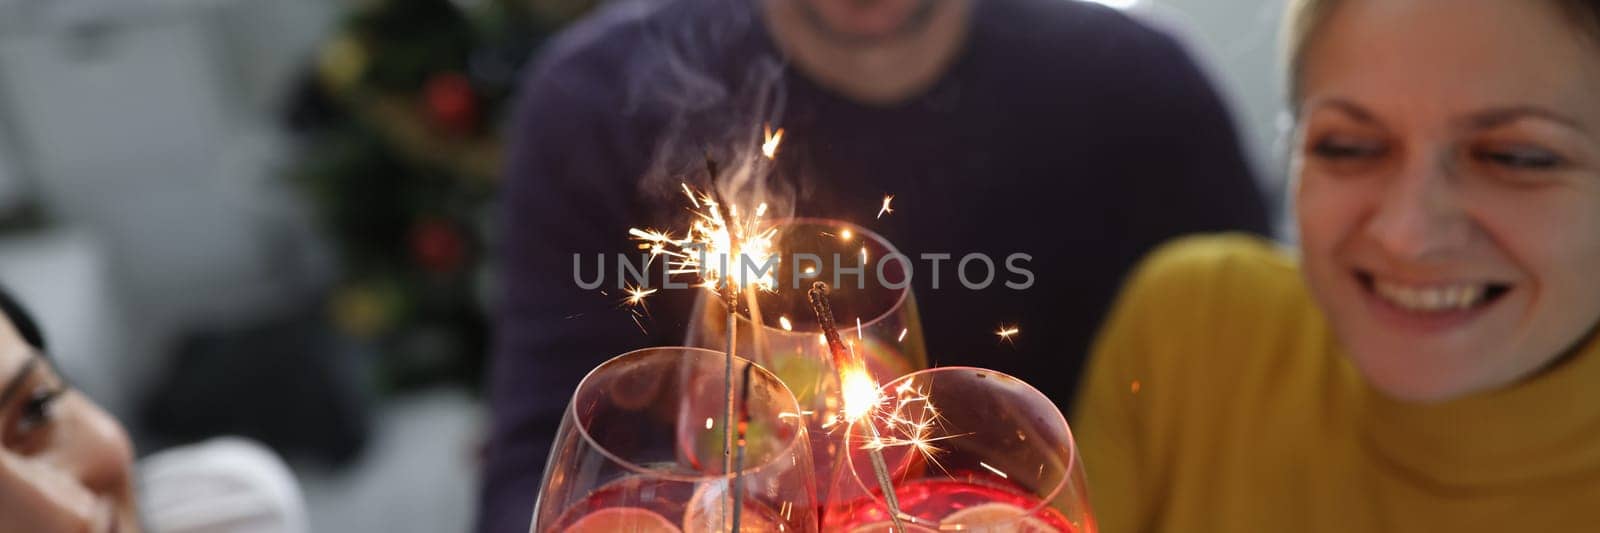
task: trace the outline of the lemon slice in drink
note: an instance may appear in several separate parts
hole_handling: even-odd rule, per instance
[[[647,509],[631,507],[611,507],[586,515],[567,528],[563,533],[683,533],[679,528],[660,515]]]
[[[949,515],[941,521],[941,529],[956,529],[958,525],[961,530],[988,533],[1062,533],[1048,523],[1034,516],[1030,516],[1026,510],[1010,504],[995,502],[991,502],[962,509]]]
[[[727,480],[700,484],[691,498],[685,511],[683,529],[684,533],[700,533],[725,532],[731,525],[731,516],[726,516],[727,526],[722,522],[725,518],[723,511],[729,502],[726,496]],[[771,517],[760,513],[756,507],[746,502],[741,516],[740,533],[762,533],[779,531],[778,524],[774,523]]]

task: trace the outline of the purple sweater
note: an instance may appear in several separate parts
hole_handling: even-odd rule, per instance
[[[922,95],[891,107],[861,105],[814,83],[792,67],[781,72],[783,144],[776,163],[781,175],[808,177],[796,187],[795,214],[852,220],[878,231],[914,259],[923,253],[1031,254],[1035,285],[1021,292],[997,283],[983,291],[965,290],[955,277],[953,260],[940,265],[940,291],[920,261],[913,281],[932,364],[984,366],[1024,378],[1064,406],[1071,400],[1088,345],[1126,270],[1151,247],[1179,234],[1231,230],[1266,233],[1269,218],[1222,102],[1182,49],[1170,38],[1105,7],[1067,0],[977,0],[966,49],[938,82]],[[717,137],[674,128],[673,114],[690,108],[690,130],[729,131],[752,124],[743,107],[716,100],[718,95],[755,93],[756,58],[775,57],[774,46],[745,0],[660,0],[616,3],[566,31],[543,55],[524,88],[510,130],[509,161],[505,177],[502,294],[489,384],[493,413],[478,531],[497,533],[527,532],[550,442],[573,390],[586,372],[610,357],[644,346],[681,344],[693,290],[667,291],[652,297],[644,332],[618,304],[621,293],[581,289],[573,280],[572,253],[589,257],[633,250],[625,232],[632,226],[672,227],[684,217],[676,180],[656,176],[695,168],[653,158],[666,139],[703,139],[715,151]],[[993,331],[1002,322],[1021,323],[1014,345],[999,342]],[[873,220],[883,194],[896,195],[894,214]],[[691,149],[679,163],[696,161],[701,153]]]

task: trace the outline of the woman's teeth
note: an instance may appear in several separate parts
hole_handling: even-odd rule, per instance
[[[1403,309],[1421,312],[1437,312],[1469,309],[1483,301],[1488,291],[1486,284],[1463,284],[1425,287],[1404,285],[1374,280],[1373,285],[1375,293],[1384,299]]]

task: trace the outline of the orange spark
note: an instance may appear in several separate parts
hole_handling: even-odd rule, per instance
[[[644,307],[645,298],[652,294],[656,293],[660,289],[644,289],[644,288],[630,285],[624,288],[628,295],[623,301],[627,305],[639,307]]]
[[[773,159],[781,142],[784,132],[784,128],[778,128],[775,133],[770,129],[770,125],[765,125],[763,129],[764,139],[762,150],[763,154],[769,159]]]
[[[881,219],[884,214],[892,214],[895,210],[890,206],[895,196],[891,195],[886,195],[883,199],[881,208],[877,215],[877,219]]]

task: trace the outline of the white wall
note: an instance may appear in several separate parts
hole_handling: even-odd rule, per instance
[[[0,213],[4,213],[19,206],[23,202],[26,189],[22,177],[17,168],[17,161],[5,131],[0,130]],[[3,115],[0,115],[0,120],[4,120]]]
[[[249,317],[283,303],[288,275],[280,253],[286,225],[297,223],[283,171],[287,155],[278,147],[276,113],[290,78],[331,24],[339,4],[317,0],[248,1],[238,0],[64,0],[0,10],[0,120],[6,121],[0,133],[14,132],[16,152],[9,158],[0,145],[0,202],[5,198],[4,170],[26,169],[29,185],[57,222],[80,231],[104,250],[112,292],[105,305],[121,304],[128,338],[119,353],[101,356],[129,358],[129,388],[138,391],[161,367],[175,337],[192,326]],[[95,336],[96,331],[74,331],[73,335]]]
[[[1280,23],[1287,0],[1136,0],[1129,9],[1134,14],[1182,37],[1225,94],[1235,115],[1248,151],[1256,164],[1257,171],[1269,192],[1280,191],[1284,187],[1286,170],[1283,125],[1284,84],[1278,72]],[[1127,0],[1098,0],[1108,4],[1125,4]]]

